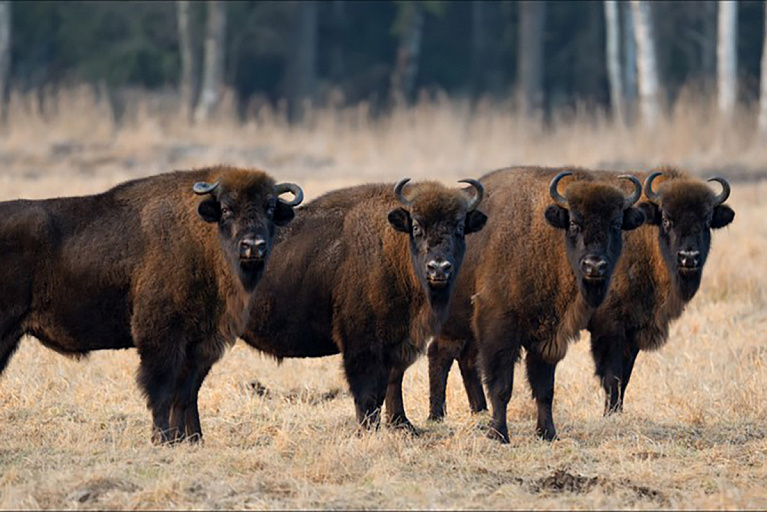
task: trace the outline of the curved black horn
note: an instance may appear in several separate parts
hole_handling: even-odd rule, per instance
[[[644,185],[644,192],[651,203],[658,204],[660,200],[660,197],[658,193],[652,190],[652,185],[654,181],[657,177],[662,175],[663,173],[659,171],[655,171],[650,174],[646,179]]]
[[[412,202],[408,200],[403,196],[402,192],[404,187],[410,180],[410,178],[403,178],[396,183],[394,187],[394,193],[398,200],[405,205],[408,206],[412,204]]]
[[[561,195],[558,191],[558,184],[561,179],[565,177],[574,174],[569,171],[564,171],[556,175],[551,182],[549,188],[549,192],[551,197],[555,202],[559,206],[566,209],[568,208],[568,202],[566,198]]]
[[[482,184],[477,180],[473,179],[463,179],[458,181],[461,183],[466,183],[472,186],[476,190],[476,194],[472,199],[467,206],[468,211],[474,211],[481,202],[484,196],[484,188]]]
[[[639,179],[632,175],[621,175],[617,178],[627,180],[631,182],[634,186],[634,192],[630,196],[626,197],[624,205],[624,209],[628,208],[636,203],[640,199],[642,192],[642,184]]]
[[[294,207],[299,205],[303,200],[303,192],[301,188],[297,185],[293,183],[279,183],[281,184],[276,184],[274,189],[277,196],[289,192],[293,194],[294,196],[293,200],[287,201],[278,198],[281,202],[288,206]]]
[[[723,177],[719,176],[715,176],[707,180],[708,182],[715,181],[719,183],[722,187],[722,191],[715,197],[714,202],[714,207],[718,206],[725,202],[729,196],[731,191],[729,182]]]
[[[194,184],[193,188],[193,192],[198,195],[204,195],[212,193],[218,186],[220,182],[210,183],[203,182],[199,182]]]

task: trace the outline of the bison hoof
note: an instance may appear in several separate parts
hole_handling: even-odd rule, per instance
[[[433,412],[435,411],[431,412],[428,418],[428,421],[435,422],[441,422],[444,420],[444,416],[445,416],[444,412]]]
[[[495,427],[491,425],[486,433],[488,438],[499,442],[503,444],[508,444],[510,441],[507,427]]]
[[[393,429],[401,430],[417,438],[422,432],[419,428],[415,427],[406,417],[402,416],[397,417],[393,418],[388,421],[388,426]]]
[[[536,433],[539,438],[546,441],[553,441],[557,439],[556,430],[553,425],[544,428],[540,427],[536,428]]]

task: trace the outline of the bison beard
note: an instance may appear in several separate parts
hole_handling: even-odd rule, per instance
[[[390,185],[366,185],[330,192],[297,210],[297,218],[275,244],[273,260],[256,293],[248,328],[242,337],[249,344],[276,357],[317,357],[341,352],[358,419],[363,426],[377,425],[383,402],[389,424],[416,431],[405,415],[401,386],[404,372],[424,350],[427,340],[437,332],[448,310],[454,280],[460,269],[465,245],[464,236],[482,229],[487,217],[476,208],[482,198],[483,186],[471,180],[469,190],[451,190],[431,181],[407,186],[407,179],[395,185],[394,195]]]
[[[48,347],[66,355],[81,356],[93,350],[137,347],[141,361],[137,378],[153,416],[153,442],[164,443],[187,438],[196,442],[202,438],[196,395],[210,369],[245,326],[251,293],[261,269],[242,268],[244,249],[260,248],[251,263],[265,264],[275,227],[287,224],[293,217],[293,207],[301,201],[301,190],[293,185],[276,185],[271,177],[260,171],[217,167],[186,172],[176,172],[128,182],[99,195],[34,201],[12,201],[0,203],[0,372],[4,370],[22,335],[31,334]],[[289,203],[277,198],[283,192],[292,191],[297,197]]]

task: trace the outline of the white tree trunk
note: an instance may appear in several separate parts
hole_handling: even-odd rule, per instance
[[[182,113],[186,119],[191,119],[191,114],[193,110],[195,79],[195,65],[193,52],[190,22],[190,0],[177,0],[177,16],[179,48],[181,60],[181,72],[179,88]]]
[[[646,0],[632,0],[631,4],[637,52],[637,61],[640,111],[643,126],[648,129],[656,128],[660,115],[659,95],[659,86],[653,25],[650,8],[650,3]]]
[[[737,93],[737,1],[721,1],[718,6],[717,71],[717,96],[720,119],[725,125],[729,125],[732,121],[734,113]]]
[[[226,27],[225,2],[217,1],[209,1],[207,5],[208,10],[201,95],[194,116],[195,121],[199,122],[207,120],[218,103],[222,94],[225,51],[225,31]]]
[[[7,111],[6,99],[9,85],[9,80],[11,55],[10,51],[11,47],[11,1],[0,1],[0,118],[5,124]]]
[[[543,81],[543,34],[545,23],[546,3],[538,1],[523,1],[518,4],[520,9],[520,26],[518,72],[517,74],[525,113],[529,116],[533,116],[539,114],[543,107],[544,100]]]
[[[760,88],[759,109],[758,126],[760,135],[767,140],[767,30],[765,30],[763,45],[763,51],[761,59],[761,69]],[[767,27],[767,6],[765,6],[765,27]]]
[[[605,17],[606,25],[606,54],[607,66],[610,89],[611,106],[614,119],[619,123],[623,125],[624,119],[624,91],[620,60],[620,37],[619,14],[618,4],[616,0],[604,0]]]

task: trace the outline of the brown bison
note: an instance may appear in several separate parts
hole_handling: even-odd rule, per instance
[[[618,186],[619,181],[588,171],[522,167],[497,171],[480,179],[487,191],[486,210],[492,221],[484,231],[473,240],[467,252],[464,268],[458,279],[450,313],[439,337],[429,348],[432,401],[431,418],[440,418],[444,413],[444,390],[448,371],[454,357],[461,356],[465,378],[470,372],[466,390],[484,399],[474,362],[478,356],[493,407],[491,436],[508,443],[506,411],[512,390],[514,367],[523,346],[526,350],[527,374],[538,409],[537,434],[547,440],[556,436],[552,415],[555,366],[566,354],[569,341],[578,335],[607,294],[613,271],[622,252],[622,232],[638,228],[645,220],[644,214],[633,205],[641,196],[641,183],[633,176],[620,176],[634,184],[634,190],[627,198]],[[563,197],[556,187],[566,175],[571,177]]]
[[[472,196],[461,190],[452,190],[431,181],[407,186],[406,178],[395,185],[393,194],[391,185],[372,184],[332,191],[297,210],[297,219],[280,235],[274,250],[274,260],[255,294],[248,327],[242,337],[250,345],[280,359],[288,357],[318,357],[342,352],[346,376],[354,399],[358,420],[364,425],[378,425],[380,411],[386,395],[386,412],[390,424],[412,429],[403,409],[401,385],[404,372],[424,350],[428,339],[436,333],[446,316],[455,279],[461,266],[466,245],[465,235],[481,230],[487,217],[476,209],[483,197],[483,186],[474,180],[466,180],[475,192]],[[396,392],[387,394],[387,388]]]
[[[711,246],[711,230],[729,225],[734,219],[734,211],[724,203],[730,195],[730,185],[723,177],[710,178],[723,188],[718,195],[705,183],[675,168],[662,168],[645,174],[644,194],[647,200],[639,205],[646,214],[648,226],[626,236],[624,256],[616,270],[612,292],[589,322],[592,352],[596,365],[596,373],[606,393],[605,414],[622,410],[625,393],[639,350],[656,350],[666,343],[670,323],[681,315],[686,305],[694,296],[700,285],[703,269]]]
[[[0,203],[0,373],[4,369],[24,334],[33,335],[45,346],[69,356],[82,356],[93,350],[137,347],[141,360],[137,378],[153,415],[153,441],[158,443],[202,437],[196,396],[211,366],[245,328],[252,291],[263,272],[276,227],[285,225],[294,217],[293,207],[301,202],[302,191],[294,184],[278,184],[262,171],[217,167],[185,172],[175,172],[127,182],[99,195],[34,201],[19,200]],[[277,198],[287,191],[297,196],[289,203]]]

